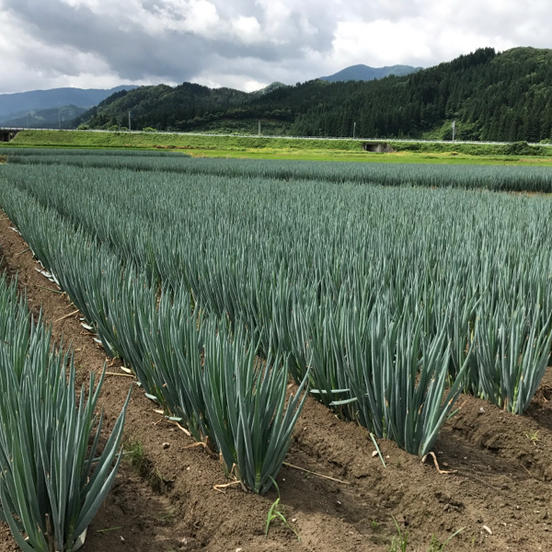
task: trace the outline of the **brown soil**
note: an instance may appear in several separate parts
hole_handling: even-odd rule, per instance
[[[279,476],[282,509],[301,540],[276,520],[266,538],[264,532],[267,513],[276,496],[274,492],[265,497],[244,493],[239,487],[229,487],[223,494],[212,487],[226,481],[220,462],[196,446],[184,433],[154,412],[154,406],[136,386],[129,406],[125,433],[126,443],[140,443],[144,453],[139,462],[124,461],[109,497],[88,530],[88,537],[83,551],[240,551],[387,551],[398,533],[393,518],[408,537],[408,551],[440,550],[432,539],[443,542],[457,530],[463,530],[448,543],[447,550],[462,551],[549,550],[552,545],[552,378],[550,369],[526,416],[513,416],[470,396],[459,398],[460,411],[445,427],[435,449],[441,467],[455,473],[439,474],[432,462],[423,463],[386,440],[379,443],[388,467],[384,468],[365,429],[337,419],[330,411],[309,398],[299,421],[287,459],[289,463],[342,481],[335,481],[285,466]],[[0,251],[9,274],[15,274],[34,314],[42,309],[46,321],[52,324],[54,337],[72,345],[80,378],[85,381],[90,370],[100,372],[107,357],[80,325],[77,314],[62,318],[75,309],[65,295],[55,292],[55,287],[35,270],[36,263],[22,238],[10,229],[10,221],[0,212]],[[107,376],[101,402],[111,425],[118,414],[133,379],[122,376]],[[17,550],[5,525],[0,527],[0,551]],[[110,372],[119,372],[119,362],[110,362]]]

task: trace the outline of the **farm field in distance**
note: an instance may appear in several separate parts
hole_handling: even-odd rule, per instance
[[[39,148],[32,134],[21,133],[20,148],[0,148],[0,209],[0,258],[35,317],[41,308],[55,343],[71,343],[79,383],[109,363],[100,401],[110,431],[132,386],[124,434],[124,456],[113,488],[90,526],[84,550],[330,551],[546,550],[552,537],[552,374],[549,367],[552,335],[552,175],[546,166],[493,166],[491,161],[522,164],[521,157],[501,161],[496,151],[480,158],[484,167],[468,163],[473,154],[432,153],[464,164],[338,163],[278,159],[201,159],[168,152],[83,150]],[[0,527],[0,551],[15,547],[7,526]],[[342,161],[362,155],[381,161],[385,155],[343,152]],[[283,518],[268,517],[278,497]],[[430,153],[389,154],[405,160]]]
[[[416,142],[384,140],[394,151],[390,153],[375,153],[362,150],[366,140],[345,138],[339,139],[217,135],[187,133],[151,132],[76,131],[56,130],[25,130],[18,133],[10,144],[16,147],[105,148],[147,149],[167,151],[175,154],[184,152],[195,157],[213,157],[292,160],[395,163],[448,164],[531,165],[548,166],[552,165],[552,146],[544,144],[528,146],[522,143],[507,144],[447,142]],[[374,144],[382,143],[376,140]]]

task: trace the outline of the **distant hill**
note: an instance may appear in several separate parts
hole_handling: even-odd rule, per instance
[[[208,113],[222,113],[238,109],[247,103],[250,97],[249,93],[227,88],[212,89],[194,83],[184,83],[176,87],[171,87],[166,85],[144,86],[128,92],[123,90],[114,94],[100,103],[78,119],[76,123],[86,123],[92,127],[113,128],[128,125],[128,112],[131,111],[132,127],[136,129],[147,127],[162,129],[195,128],[195,123],[205,124],[204,116]]]
[[[430,68],[419,70],[404,76],[395,76],[369,81],[332,82],[318,79],[293,86],[276,86],[262,92],[247,93],[226,88],[214,89],[188,83],[175,87],[159,85],[118,92],[81,116],[80,121],[94,128],[114,128],[127,125],[128,111],[132,113],[133,129],[151,127],[161,130],[236,132],[257,133],[259,120],[263,133],[305,136],[351,136],[354,126],[359,137],[451,139],[451,123],[456,120],[456,138],[468,140],[529,141],[552,140],[552,49],[516,48],[497,54],[492,48],[483,48]]]
[[[84,108],[71,105],[41,110],[30,110],[0,121],[0,126],[22,128],[73,128],[73,121],[88,110]]]
[[[320,77],[320,80],[331,82],[364,81],[369,81],[384,78],[391,75],[400,76],[404,76],[422,69],[421,67],[416,67],[405,65],[399,65],[387,66],[376,68],[361,64],[348,67],[332,75]]]
[[[45,90],[36,90],[18,93],[8,94],[0,94],[0,121],[4,121],[21,117],[26,117],[27,113],[41,110],[73,106],[78,108],[87,109],[97,104],[114,93],[124,89],[129,90],[137,87],[134,85],[124,85],[109,89],[91,89],[69,88],[60,88]]]

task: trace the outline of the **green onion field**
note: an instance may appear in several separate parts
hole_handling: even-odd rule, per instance
[[[137,379],[133,395],[145,396],[156,409],[219,460],[220,482],[236,482],[227,492],[266,495],[275,499],[276,481],[286,505],[286,462],[296,449],[303,417],[318,407],[339,424],[330,430],[338,440],[341,425],[355,428],[363,442],[356,453],[386,477],[386,461],[404,458],[403,477],[408,486],[408,462],[414,462],[450,495],[449,478],[471,475],[439,475],[429,456],[455,444],[451,423],[464,419],[463,406],[477,405],[472,431],[486,410],[513,427],[541,405],[552,343],[552,195],[552,171],[547,167],[358,163],[268,160],[201,159],[162,152],[23,149],[1,149],[8,162],[0,167],[0,206],[45,270],[64,290],[110,359],[119,359]],[[418,549],[430,550],[431,537],[439,528],[442,540],[460,528],[446,550],[497,549],[514,543],[516,520],[504,527],[476,521],[483,514],[459,511],[449,527],[432,525],[413,514],[410,531]],[[0,500],[14,534],[32,535],[20,504],[33,499],[28,490],[22,495],[7,476],[0,480]],[[399,536],[392,520],[401,516],[400,495],[382,516],[384,533],[367,519],[366,525],[374,550],[389,550]],[[49,520],[56,507],[48,491],[35,513],[36,543],[48,542]],[[54,525],[57,551],[83,531],[83,512],[70,530]],[[116,468],[123,417],[104,453],[105,470]],[[318,541],[299,541],[283,524],[278,527],[289,549],[323,549]],[[552,428],[543,422],[533,441],[519,432],[529,451],[552,441]],[[4,431],[11,431],[0,400],[0,449],[5,456]],[[457,464],[478,453],[479,443],[467,440]],[[532,542],[544,542],[544,523],[530,529]],[[545,511],[551,501],[545,496],[536,499],[534,510]],[[26,451],[30,457],[46,454],[39,442]],[[60,370],[75,371],[67,361],[51,357]],[[549,489],[552,472],[542,469],[543,489]],[[244,541],[244,550],[263,550],[256,540]],[[339,474],[339,479],[353,478],[354,464]],[[302,539],[301,514],[296,515],[297,534]],[[0,466],[7,475],[12,469],[0,457]],[[3,317],[22,317],[10,307]],[[98,500],[106,498],[101,485],[97,484]],[[46,544],[35,544],[31,550],[49,550]],[[536,459],[523,465],[532,474]],[[452,452],[444,461],[455,468]],[[48,461],[63,462],[52,452]],[[400,452],[384,454],[379,447]],[[343,550],[355,549],[349,540]]]

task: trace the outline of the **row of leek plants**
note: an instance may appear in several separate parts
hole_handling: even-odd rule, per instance
[[[388,312],[388,305],[378,304],[364,321],[372,323],[377,319],[382,339],[371,341],[372,353],[387,359],[387,363],[368,366],[357,361],[369,352],[364,341],[353,337],[370,335],[369,327],[347,317],[355,311],[349,307],[342,310],[341,335],[337,336],[335,327],[327,327],[327,319],[310,319],[314,324],[307,329],[301,312],[284,339],[293,339],[295,375],[302,384],[285,409],[284,404],[288,370],[278,369],[282,362],[272,345],[282,339],[282,333],[265,335],[266,362],[263,368],[255,357],[260,345],[245,337],[241,326],[233,323],[233,339],[225,338],[225,328],[202,322],[199,313],[190,316],[189,294],[185,288],[158,296],[147,280],[128,269],[124,271],[106,249],[89,253],[85,236],[63,232],[64,221],[38,216],[36,210],[22,212],[17,224],[31,244],[40,243],[44,261],[102,337],[106,350],[129,360],[150,397],[160,401],[169,413],[184,423],[196,439],[216,444],[229,471],[237,466],[239,478],[246,487],[262,493],[269,488],[281,465],[304,397],[300,398],[309,371],[298,376],[298,370],[312,365],[312,381],[325,402],[356,418],[378,436],[391,438],[408,451],[423,455],[431,448],[460,390],[460,373],[444,404],[442,398],[445,388],[448,350],[443,348],[444,332],[429,344],[421,339],[421,317],[418,321],[416,347],[405,348],[403,341],[412,328],[404,326],[400,335],[381,313]],[[364,400],[370,393],[366,383],[379,377],[379,392],[371,392],[375,401]],[[324,309],[312,308],[312,316],[317,317]],[[344,393],[354,398],[335,400]],[[249,330],[260,340],[259,332]],[[405,388],[396,387],[400,379]],[[423,376],[417,385],[418,372]],[[50,240],[43,237],[50,231]]]
[[[336,399],[356,388],[347,373],[343,355],[338,355],[344,346],[345,335],[336,335],[330,308],[325,309],[316,301],[310,301],[306,310],[300,303],[292,300],[281,291],[285,286],[289,290],[290,279],[281,272],[279,276],[280,291],[276,297],[272,296],[269,289],[258,286],[256,277],[233,289],[232,284],[239,282],[236,277],[226,278],[226,283],[210,281],[208,288],[215,300],[206,303],[219,315],[226,314],[233,322],[242,321],[259,344],[260,349],[265,355],[274,350],[292,353],[293,374],[298,382],[305,382],[306,367],[310,365],[311,383],[318,398],[328,405],[336,407],[349,418],[364,420],[369,418],[359,416],[358,404],[351,404],[361,398],[342,401]],[[441,396],[447,381],[445,372],[440,375],[438,388],[440,392],[433,392],[432,379],[425,379],[419,388],[417,409],[424,409],[440,415],[421,419],[422,430],[418,430],[418,436],[412,436],[405,440],[400,437],[400,432],[369,426],[378,436],[391,437],[410,452],[424,454],[433,443],[458,393],[460,377],[457,377],[448,401],[440,408]],[[407,363],[399,365],[399,370],[409,369],[403,375],[404,380],[415,380],[417,370],[424,369],[434,374],[438,368],[433,357],[423,356],[419,347],[413,354],[419,357],[413,368]],[[381,397],[382,402],[391,400],[393,408],[400,410],[403,403],[403,422],[396,420],[403,434],[407,429],[409,404],[393,393],[394,378],[384,376],[387,382],[386,395]],[[136,352],[132,350],[122,353],[138,371],[144,351]],[[146,350],[155,351],[155,344],[138,339],[133,340]],[[187,395],[198,388],[200,379],[196,377],[195,381],[187,382]],[[226,294],[237,299],[235,309],[227,309]],[[152,373],[149,368],[139,374],[140,380],[145,382]],[[341,314],[344,320],[355,311],[347,305]],[[267,325],[277,311],[280,316],[277,324]],[[136,326],[125,328],[125,335],[132,335],[137,330]],[[102,301],[110,304],[109,294],[101,290]],[[195,438],[202,438],[196,428],[200,421],[194,419],[192,426],[197,433]],[[150,291],[146,291],[143,304],[155,296]],[[358,342],[362,350],[355,351],[357,355],[365,353],[365,343]],[[385,407],[381,403],[379,407],[380,413],[374,412],[371,418],[377,418]],[[116,338],[112,331],[107,344],[108,348]],[[180,402],[197,403],[199,399],[196,395],[190,400]],[[291,321],[286,317],[287,305],[293,317]],[[157,389],[154,393],[162,395],[167,393],[162,389]],[[156,357],[155,367],[164,366]],[[237,311],[241,305],[246,307],[245,313]],[[174,302],[187,305],[186,294],[184,300]],[[140,327],[148,327],[142,320]],[[104,328],[103,335],[110,335]],[[444,336],[439,342],[443,347]],[[102,321],[98,321],[97,326],[101,327]],[[203,413],[200,419],[206,419]]]
[[[286,322],[286,305],[290,305],[294,318],[290,324],[277,324],[267,329],[266,320],[253,318],[242,317],[250,331],[258,340],[263,351],[281,350],[293,352],[294,377],[302,382],[306,380],[305,367],[311,366],[311,381],[319,398],[328,405],[339,408],[346,416],[364,422],[368,419],[377,419],[385,408],[384,403],[402,413],[402,423],[397,416],[396,425],[402,429],[392,432],[387,429],[388,423],[368,427],[378,435],[392,438],[410,452],[424,454],[433,443],[456,397],[459,384],[455,384],[450,397],[442,409],[440,405],[445,383],[444,372],[439,379],[439,392],[433,392],[433,379],[425,379],[417,389],[417,410],[427,410],[435,414],[422,419],[417,434],[404,439],[399,436],[408,431],[409,403],[405,403],[399,395],[393,394],[394,378],[383,376],[387,383],[386,394],[380,396],[382,402],[370,417],[358,415],[359,407],[354,403],[363,397],[343,401],[335,400],[345,393],[349,395],[357,388],[346,370],[344,358],[365,353],[365,343],[359,342],[356,350],[340,356],[344,346],[345,334],[336,335],[329,308],[325,310],[315,302],[311,302],[307,313],[295,303],[281,295],[274,301],[266,303],[269,296],[262,287],[254,286],[256,303],[269,308],[265,318],[277,311],[280,315],[279,322]],[[121,292],[101,288],[101,281],[108,282],[115,281],[104,277],[92,282],[91,288],[83,294],[92,297],[95,289],[99,290],[97,294],[98,307],[94,308],[89,301],[85,307],[91,320],[96,311],[103,314],[94,324],[105,338],[104,342],[107,349],[113,348],[113,343],[119,344],[111,352],[118,350],[129,360],[152,395],[161,397],[168,410],[181,415],[196,438],[213,437],[210,433],[210,425],[206,423],[205,404],[201,390],[201,368],[196,364],[194,368],[177,374],[164,368],[171,365],[171,357],[182,353],[160,351],[155,341],[139,335],[143,328],[151,327],[151,322],[145,319],[143,311],[151,312],[155,294],[147,286],[128,283],[124,288],[133,296],[121,301]],[[397,364],[399,370],[409,369],[401,379],[409,381],[416,378],[416,371],[422,368],[434,373],[437,368],[433,357],[421,357],[421,349],[416,349],[414,354],[419,357],[413,368],[407,363]],[[117,296],[120,309],[131,309],[118,318],[118,324],[105,323],[117,316],[114,311]],[[154,357],[153,364],[142,369],[142,359],[149,354]],[[180,385],[171,385],[176,376],[180,379],[191,374],[192,378]],[[182,297],[173,303],[189,308],[185,291]],[[347,306],[341,313],[343,321],[354,311]],[[77,274],[85,262],[81,257],[74,266]],[[142,290],[142,300],[134,301],[135,290]],[[72,292],[73,296],[82,298],[82,287]],[[178,397],[162,398],[182,388]],[[156,371],[164,370],[162,378],[152,376]],[[290,280],[282,277],[281,286],[288,284]],[[131,337],[130,341],[121,339],[117,334]],[[160,301],[159,310],[163,310],[165,304]],[[163,382],[163,386],[155,385],[155,380]],[[139,324],[127,324],[133,320],[138,320]],[[174,316],[161,319],[182,319]],[[236,458],[231,458],[227,462],[233,464]],[[248,298],[242,298],[245,305]],[[109,310],[109,316],[104,315]]]
[[[320,297],[333,300],[351,281],[351,274],[329,273],[321,265],[315,266],[319,283],[316,297],[311,297],[305,290],[309,282],[298,278],[293,266],[279,269],[266,286],[267,272],[259,271],[259,259],[249,257],[250,251],[241,250],[236,262],[220,251],[215,255],[203,247],[186,251],[177,251],[176,259],[162,244],[174,244],[173,240],[161,239],[168,226],[160,224],[157,230],[146,222],[142,227],[120,218],[121,202],[114,200],[111,212],[106,203],[100,207],[83,202],[77,217],[74,204],[61,208],[61,214],[75,220],[85,221],[92,234],[101,236],[123,257],[129,251],[149,269],[150,274],[159,274],[174,287],[179,285],[178,277],[192,288],[195,298],[210,311],[245,324],[265,352],[271,348],[292,354],[292,367],[298,380],[303,379],[305,367],[310,366],[311,383],[323,402],[338,407],[351,417],[359,416],[357,405],[339,400],[340,393],[349,393],[353,385],[347,379],[346,363],[343,357],[347,336],[335,333],[336,318],[351,317],[355,308],[346,304],[338,314],[325,307]],[[384,282],[393,292],[389,296],[385,307],[391,319],[400,315],[403,303],[423,304],[423,336],[426,341],[438,338],[444,325],[447,336],[442,345],[449,350],[452,388],[456,390],[457,373],[462,372],[464,388],[517,412],[526,407],[542,375],[542,360],[538,366],[530,358],[545,359],[549,324],[542,316],[535,319],[541,340],[528,341],[528,337],[519,338],[522,356],[510,355],[512,370],[497,370],[496,358],[482,353],[484,332],[479,331],[473,347],[474,354],[467,360],[472,344],[476,321],[480,321],[480,328],[494,315],[496,330],[506,336],[511,315],[518,307],[509,298],[513,283],[500,281],[502,287],[492,291],[491,300],[480,306],[493,280],[488,272],[481,274],[473,271],[473,266],[454,266],[458,273],[464,272],[465,278],[439,280],[432,272],[412,283],[408,272],[389,262],[387,272],[375,271],[370,280]],[[359,301],[365,316],[370,314],[374,299],[385,288],[373,286]],[[498,381],[498,391],[492,392],[480,381]],[[409,255],[406,249],[398,248],[394,258]],[[431,265],[434,261],[422,256],[419,264]],[[532,383],[520,393],[520,384],[528,381]],[[508,389],[512,389],[517,400],[507,398]],[[488,308],[498,302],[502,305],[498,311]],[[143,213],[143,202],[132,213]],[[357,278],[353,289],[364,289]],[[448,300],[456,307],[452,310],[446,308]],[[460,285],[471,280],[471,286]],[[269,248],[265,258],[271,257]],[[466,362],[470,369],[462,369]],[[543,298],[550,297],[544,290]],[[436,253],[449,253],[445,250]]]
[[[255,258],[252,249],[242,249],[232,258],[222,250],[210,252],[206,244],[186,250],[163,245],[178,242],[178,232],[169,240],[162,238],[168,227],[150,217],[153,211],[168,215],[159,194],[153,210],[147,200],[132,204],[134,195],[102,189],[98,193],[108,194],[95,204],[83,201],[79,194],[62,194],[46,185],[32,190],[40,199],[56,206],[58,212],[72,220],[85,223],[90,232],[126,258],[134,259],[134,264],[144,266],[150,275],[158,275],[166,283],[178,286],[182,279],[192,290],[196,299],[217,315],[241,320],[257,335],[264,350],[269,346],[268,334],[280,336],[276,350],[294,352],[303,370],[307,359],[289,344],[296,338],[289,336],[289,325],[296,324],[298,318],[310,318],[308,332],[301,330],[302,343],[311,343],[312,387],[326,390],[320,396],[324,402],[332,402],[331,383],[336,390],[343,387],[343,364],[335,361],[326,342],[319,340],[322,322],[321,296],[335,301],[342,289],[358,289],[360,279],[373,285],[360,301],[365,309],[381,291],[391,288],[394,293],[391,303],[393,310],[400,310],[400,302],[411,295],[424,304],[424,329],[426,334],[437,336],[443,323],[446,327],[448,339],[451,343],[449,368],[453,381],[462,364],[475,330],[475,319],[479,320],[475,353],[463,388],[518,413],[526,409],[544,371],[549,324],[542,314],[548,312],[550,296],[541,276],[549,260],[542,238],[533,227],[531,254],[516,257],[517,243],[505,249],[501,244],[488,245],[492,252],[479,256],[481,263],[456,261],[452,272],[439,279],[439,274],[414,272],[417,282],[412,282],[408,271],[391,257],[387,259],[387,272],[376,262],[369,263],[370,274],[364,266],[356,266],[354,273],[330,272],[319,259],[300,257],[315,275],[310,282],[290,264],[283,266],[284,255],[271,244],[263,248],[268,252]],[[518,335],[519,363],[511,353],[511,368],[496,376],[498,352],[490,353],[485,341],[501,338],[504,348],[513,333]],[[411,257],[411,264],[432,265],[436,256],[452,261],[450,249],[438,249],[436,254],[415,257],[401,247],[394,247],[395,259]],[[531,326],[514,314],[526,303],[530,308],[542,301],[546,303]],[[497,274],[492,253],[497,257],[505,254],[512,257]],[[305,291],[318,280],[318,297],[305,299]],[[120,219],[122,205],[140,220]],[[264,262],[270,258],[282,260],[280,266]],[[453,303],[454,311],[440,305],[443,301]],[[481,246],[476,239],[471,246],[476,252]],[[540,339],[530,339],[530,331],[536,331]],[[268,274],[277,268],[276,276],[270,280]],[[491,210],[497,207],[487,198]],[[498,389],[490,390],[489,381]],[[351,248],[344,247],[346,256]],[[140,182],[134,184],[140,191]]]
[[[193,159],[181,153],[171,155],[164,152],[81,151],[39,150],[6,148],[1,152],[7,154],[10,164],[63,165],[84,168],[101,168],[124,169],[139,171],[183,173],[197,175],[225,175],[232,178],[273,178],[283,180],[311,180],[338,183],[353,182],[364,183],[368,182],[388,186],[398,186],[404,184],[426,187],[455,187],[469,189],[487,189],[497,191],[517,191],[552,192],[552,178],[547,167],[531,167],[459,165],[446,165],[370,163],[321,163],[300,161],[252,160]]]
[[[83,386],[78,397],[73,360],[67,353],[52,349],[50,333],[39,320],[34,323],[24,302],[18,298],[15,284],[8,285],[4,277],[0,277],[0,498],[2,518],[8,523],[17,545],[25,552],[73,551],[82,546],[89,525],[110,489],[116,475],[121,457],[120,448],[127,401],[106,442],[102,436],[102,416],[95,413],[104,375],[97,381],[91,374],[88,389]]]
[[[305,400],[306,376],[294,394],[287,398],[288,370],[286,356],[269,356],[263,364],[256,358],[257,344],[241,330],[214,319],[204,320],[199,311],[191,312],[189,291],[185,288],[167,291],[151,284],[146,276],[122,265],[109,249],[97,245],[83,232],[69,232],[67,223],[20,192],[14,190],[4,197],[4,206],[37,256],[59,281],[100,337],[108,354],[122,357],[131,365],[148,396],[162,405],[169,416],[186,426],[195,439],[203,441],[220,452],[228,473],[235,475],[247,489],[264,494],[273,484],[289,447],[292,432]]]

